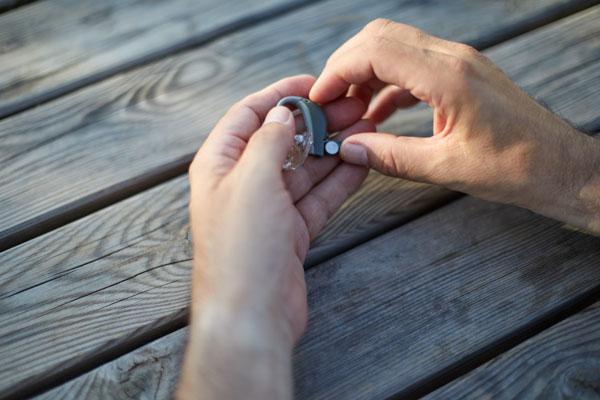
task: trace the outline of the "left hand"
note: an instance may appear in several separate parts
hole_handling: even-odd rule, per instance
[[[352,88],[360,88],[364,91],[380,90],[366,115],[377,123],[382,122],[398,108],[405,108],[421,101],[433,108],[433,135],[429,137],[410,137],[393,134],[367,133],[353,136],[342,144],[341,157],[347,162],[370,167],[388,175],[442,186],[491,201],[517,205],[600,235],[600,155],[600,141],[577,130],[538,103],[514,83],[486,57],[471,47],[432,36],[414,27],[377,18],[333,53],[310,93],[311,100],[318,102],[327,102]]]
[[[327,220],[351,193],[357,190],[367,174],[366,168],[343,163],[338,158],[328,157],[318,159],[310,157],[301,168],[288,172],[282,171],[282,164],[292,143],[295,128],[292,112],[284,107],[273,108],[280,98],[291,95],[307,97],[315,79],[306,75],[282,80],[234,105],[217,125],[197,154],[190,168],[191,199],[190,204],[191,227],[194,243],[191,337],[189,354],[204,354],[221,351],[219,358],[230,349],[237,349],[236,363],[243,363],[239,358],[240,348],[251,348],[254,355],[253,366],[257,369],[256,352],[278,349],[289,355],[294,342],[298,340],[305,328],[307,319],[307,305],[303,263],[311,241],[324,226]],[[366,110],[366,105],[355,97],[343,97],[323,106],[329,122],[328,131],[343,131],[341,135],[374,130],[373,123],[360,119]],[[203,343],[207,336],[212,337],[209,343]]]

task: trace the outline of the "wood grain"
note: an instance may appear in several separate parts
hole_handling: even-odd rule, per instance
[[[547,314],[584,291],[595,286],[600,278],[600,239],[585,235],[521,209],[464,198],[360,246],[307,271],[310,317],[308,332],[302,340],[294,357],[296,398],[338,398],[371,399],[416,392],[415,384],[459,363],[469,354],[480,350]],[[152,394],[159,387],[162,394],[172,391],[179,370],[173,366],[180,362],[186,337],[185,329],[164,337],[45,394],[42,398],[77,398],[71,394],[99,398],[110,393],[125,398],[163,398]],[[130,373],[131,365],[141,365],[140,369]]]
[[[35,399],[61,400],[78,399],[100,400],[105,399],[171,399],[178,380],[180,368],[183,358],[188,329],[184,328],[159,339],[86,374],[68,383],[35,397]]]
[[[561,399],[565,398],[596,399],[600,397],[600,389],[598,383],[600,372],[600,302],[565,320],[553,327],[535,336],[454,382],[432,393],[427,399],[446,399],[450,398],[473,399],[509,399],[518,398]]]
[[[36,382],[69,374],[88,358],[123,352],[123,348],[139,341],[147,341],[148,332],[175,324],[184,324],[188,302],[191,259],[187,212],[188,191],[186,177],[181,177],[0,254],[0,356],[14,361],[10,369],[0,370],[0,396],[30,387]],[[327,255],[338,254],[355,239],[392,222],[410,220],[443,200],[455,197],[453,193],[436,187],[398,180],[372,173],[367,184],[348,201],[353,207],[339,212],[310,251],[312,263]],[[48,355],[40,360],[40,350]]]
[[[39,228],[51,229],[123,198],[115,193],[115,186],[133,185],[135,179],[141,176],[152,185],[159,183],[157,176],[168,168],[184,170],[190,156],[199,146],[216,121],[235,100],[281,77],[299,73],[317,73],[328,55],[342,42],[370,20],[381,15],[419,26],[436,34],[453,39],[474,42],[483,37],[505,36],[516,25],[520,31],[523,24],[545,19],[549,13],[586,3],[565,0],[489,1],[474,3],[470,0],[424,2],[388,0],[376,2],[365,8],[364,3],[332,0],[304,8],[299,11],[229,36],[205,46],[120,75],[0,122],[0,187],[0,243],[19,243],[39,233]],[[573,34],[566,33],[562,42],[575,41],[595,42],[580,36],[581,30],[576,28]],[[77,209],[69,219],[60,218]],[[295,35],[288,35],[290,26],[294,27]],[[579,57],[575,57],[572,66],[576,69]],[[396,127],[403,126],[401,116]],[[80,201],[93,206],[85,208]]]
[[[181,315],[187,306],[189,267],[189,242],[187,238],[186,183],[184,178],[179,178],[0,254],[0,355],[10,368],[0,372],[3,393],[20,390],[32,382],[73,373],[83,362],[101,354],[114,356],[133,343],[148,339],[148,333],[173,322],[174,315]],[[388,187],[390,179],[376,176],[351,202],[352,206],[342,209],[316,246],[329,246],[340,236],[341,245],[365,230],[377,230],[380,224],[388,224],[390,219],[406,221],[421,213],[431,200],[439,201],[439,189],[424,187],[417,192],[414,185],[399,181]],[[535,57],[535,42],[550,37],[562,37],[561,30],[571,32],[574,23],[584,31],[595,22],[595,12],[589,12],[507,44],[519,50],[530,49],[522,54],[533,63],[542,62]],[[560,55],[571,58],[577,54],[585,60],[590,44],[584,39],[575,44],[556,40],[556,63],[561,64]],[[576,68],[556,79],[571,79],[574,73],[582,86],[586,85],[586,76],[580,76]],[[558,96],[554,107],[561,109],[560,98],[571,106],[570,95]],[[583,97],[580,104],[587,111],[588,104]],[[388,183],[376,183],[377,179],[388,179]],[[570,116],[577,122],[577,111]],[[532,41],[527,47],[522,43]]]
[[[52,1],[41,1],[0,16],[0,118],[26,109],[128,69],[185,49],[205,43],[222,35],[248,26],[274,14],[281,13],[308,3],[296,0],[224,1],[204,1],[184,0],[166,1],[136,0],[56,0]]]
[[[309,271],[309,288],[310,330],[301,343],[295,362],[298,398],[381,398],[400,393],[408,394],[415,390],[414,384],[461,361],[464,357],[485,347],[597,284],[599,278],[600,240],[563,228],[560,224],[519,209],[490,204],[468,198],[456,202],[359,247]]]

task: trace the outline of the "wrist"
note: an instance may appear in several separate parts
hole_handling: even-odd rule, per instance
[[[188,393],[201,394],[208,398],[291,398],[291,369],[292,345],[291,334],[252,313],[242,312],[238,309],[220,304],[205,304],[201,308],[193,306],[188,345],[179,391],[179,398],[186,398]]]
[[[577,183],[573,188],[573,203],[578,209],[579,218],[570,223],[576,226],[595,234],[600,234],[600,140],[586,135],[580,134],[582,137],[579,154],[574,156],[577,161],[577,168],[573,170],[571,174]]]
[[[273,349],[283,352],[290,352],[293,347],[293,338],[290,325],[285,318],[281,317],[279,308],[274,305],[265,304],[249,301],[244,302],[243,299],[219,299],[215,297],[200,303],[193,302],[191,311],[190,334],[202,338],[215,338],[225,341],[242,349],[247,349],[253,351],[268,351]]]
[[[204,332],[208,334],[226,332],[238,334],[240,340],[250,339],[252,333],[261,337],[271,337],[292,349],[294,342],[292,324],[282,297],[278,292],[281,288],[270,288],[264,282],[253,282],[254,277],[241,275],[234,278],[230,276],[211,277],[207,276],[194,276],[195,281],[192,287],[191,318],[190,327],[193,331]]]
[[[600,233],[600,141],[569,127],[561,131],[559,136],[545,138],[554,148],[548,150],[549,145],[539,153],[548,161],[539,163],[545,167],[537,170],[535,181],[536,195],[540,202],[534,207],[529,207],[534,211],[569,224],[581,229],[595,233]]]

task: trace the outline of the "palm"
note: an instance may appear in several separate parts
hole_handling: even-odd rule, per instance
[[[303,265],[308,252],[310,243],[322,229],[330,217],[340,206],[347,197],[358,188],[366,176],[367,172],[364,168],[342,163],[337,158],[325,158],[321,159],[309,158],[304,165],[295,171],[285,172],[284,177],[285,186],[291,197],[290,207],[292,211],[295,234],[294,252],[296,256],[291,264],[284,292],[286,306],[292,317],[293,334],[296,341],[300,337],[306,325],[307,311],[306,288]],[[370,123],[358,122],[343,133],[348,134],[372,128]]]
[[[339,207],[348,196],[358,188],[368,173],[365,168],[343,163],[336,157],[326,157],[319,159],[310,156],[305,163],[295,171],[283,172],[282,176],[283,182],[278,190],[285,191],[289,200],[285,220],[278,223],[289,223],[295,225],[292,255],[284,261],[288,266],[282,286],[283,300],[291,320],[294,338],[299,338],[306,324],[307,307],[303,265],[310,243],[323,227],[329,218]],[[219,123],[203,147],[216,159],[217,173],[224,176],[234,168],[240,159],[253,133],[259,129],[268,111],[275,106],[280,98],[293,95],[307,97],[315,79],[306,75],[282,80],[262,91],[248,97],[235,106],[230,111]],[[360,119],[366,111],[365,102],[353,97],[344,97],[329,103],[323,107],[328,120],[328,129],[333,132],[341,131],[339,139],[354,133],[374,131],[375,127],[370,121]]]

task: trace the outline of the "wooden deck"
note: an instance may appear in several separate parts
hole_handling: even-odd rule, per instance
[[[233,102],[279,78],[296,73],[318,73],[329,53],[373,18],[384,17],[412,24],[445,38],[467,42],[481,49],[530,94],[589,134],[600,133],[600,1],[563,0],[409,1],[190,0],[152,1],[128,0],[0,0],[0,360],[0,399],[34,396],[56,399],[107,398],[171,398],[185,344],[191,256],[187,217],[187,165],[214,123]],[[388,178],[372,172],[361,190],[346,203],[311,247],[306,264],[310,314],[309,329],[294,355],[296,398],[467,398],[559,397],[600,398],[600,240],[522,209],[485,202],[437,187]],[[432,114],[422,107],[395,115],[385,129],[417,135],[430,134]]]

